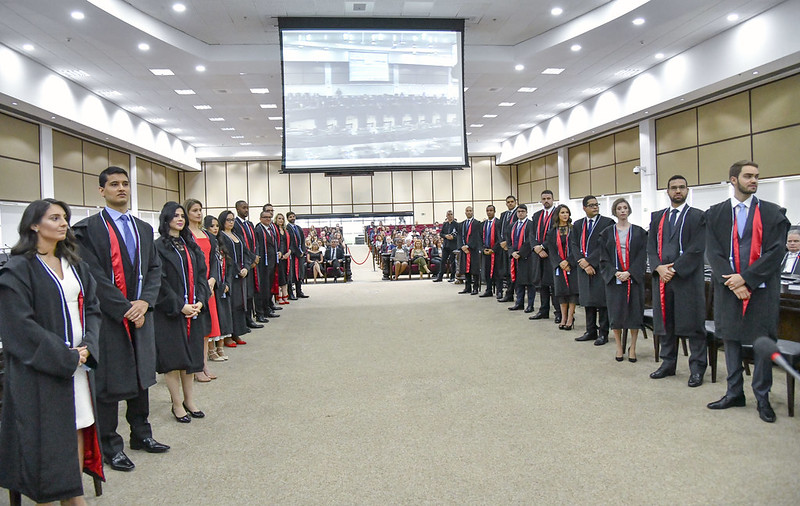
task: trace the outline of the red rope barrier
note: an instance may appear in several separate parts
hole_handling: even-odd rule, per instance
[[[371,252],[368,248],[368,253],[363,262],[359,262],[353,258],[349,247],[347,247],[348,253],[349,251],[351,253],[351,260],[357,264],[358,265],[362,265],[369,259]]]

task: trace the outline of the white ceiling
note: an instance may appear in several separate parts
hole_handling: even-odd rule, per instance
[[[199,148],[200,155],[247,144],[247,151],[271,158],[280,154],[280,122],[268,117],[281,115],[279,43],[276,18],[286,16],[354,16],[352,2],[329,0],[181,0],[187,11],[177,14],[169,0],[0,0],[0,42]],[[466,19],[465,70],[467,124],[484,124],[482,128],[468,128],[470,154],[495,154],[500,152],[500,142],[661,62],[654,55],[662,52],[666,60],[782,2],[778,0],[617,0],[610,2],[599,0],[434,0],[422,1],[376,0],[364,3],[367,15],[375,17],[429,17]],[[170,68],[176,75],[159,78],[148,69]],[[567,69],[560,75],[542,75],[547,66]],[[270,93],[256,96],[249,89],[266,86]],[[193,89],[196,95],[179,96],[175,89]],[[75,21],[69,13],[79,10],[86,18]],[[520,87],[537,87],[534,93],[517,92]],[[556,5],[564,10],[558,17],[549,13]],[[150,45],[148,52],[136,48],[142,41]],[[514,107],[498,107],[499,102],[515,102]],[[641,26],[631,23],[638,16],[646,21]],[[276,104],[278,109],[262,109],[261,104]],[[210,105],[212,110],[196,110],[195,105]],[[731,12],[740,16],[735,22],[726,19]],[[581,51],[571,51],[572,44],[580,44]],[[211,122],[212,117],[224,117],[224,122]],[[197,72],[196,65],[205,65],[205,72]],[[517,72],[514,65],[523,64],[525,69]]]

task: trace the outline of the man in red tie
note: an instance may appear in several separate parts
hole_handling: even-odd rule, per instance
[[[499,220],[495,216],[496,211],[495,206],[490,204],[486,209],[487,219],[482,223],[483,261],[482,269],[486,283],[486,291],[478,297],[489,297],[493,295],[493,287],[499,295],[502,291],[503,275],[499,258],[505,254],[505,250],[501,248],[501,225]]]

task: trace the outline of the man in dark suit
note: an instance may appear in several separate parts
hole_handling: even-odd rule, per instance
[[[233,232],[250,252],[255,256],[255,260],[248,270],[254,272],[254,276],[248,276],[245,280],[247,294],[246,311],[246,320],[248,328],[263,328],[263,325],[253,321],[252,317],[254,312],[254,295],[260,289],[258,275],[254,269],[260,260],[256,252],[255,235],[254,225],[248,220],[249,212],[249,205],[245,200],[240,200],[235,203],[236,215]]]
[[[326,248],[323,258],[327,266],[334,268],[334,277],[335,279],[341,276],[341,268],[345,257],[343,248],[339,244],[338,239],[334,237],[331,241],[330,247]]]
[[[455,270],[454,253],[457,247],[458,238],[457,233],[457,223],[454,219],[453,210],[448,210],[446,214],[446,219],[442,226],[440,236],[443,240],[442,255],[442,262],[436,279],[432,280],[435,282],[442,282],[444,271],[448,266],[450,275],[449,282],[455,281]]]
[[[289,283],[289,294],[291,300],[297,300],[297,298],[309,298],[302,290],[302,282],[304,278],[305,270],[305,258],[306,254],[305,237],[304,233],[301,227],[295,224],[296,219],[296,215],[293,211],[289,211],[286,216],[288,222],[287,227],[290,237],[290,249],[292,252],[292,278]]]
[[[796,229],[791,229],[788,234],[786,244],[787,252],[784,256],[781,266],[781,274],[800,274],[800,261],[797,260],[800,258],[800,230]]]
[[[262,212],[267,212],[270,218],[270,224],[267,231],[271,231],[271,236],[273,239],[273,244],[276,248],[275,255],[277,258],[277,240],[278,230],[273,220],[274,216],[274,207],[269,203],[267,203],[262,206]],[[273,279],[271,276],[269,281],[268,279],[269,286],[267,286],[267,291],[271,293],[268,299],[270,313],[271,312],[276,312],[282,310],[283,307],[275,303],[275,298],[273,297],[272,288]],[[271,264],[272,269],[270,270],[271,275],[277,277],[277,273],[276,270],[278,265],[277,261]]]
[[[534,275],[534,281],[540,294],[540,310],[528,319],[532,320],[549,319],[550,303],[553,298],[553,283],[545,284],[541,282],[544,278],[552,278],[552,270],[549,257],[544,245],[546,234],[551,227],[554,199],[552,190],[544,190],[540,196],[540,201],[543,205],[543,209],[534,214],[531,221],[535,227],[534,240],[534,256],[532,260]],[[559,323],[561,318],[560,305],[554,302],[556,323]],[[533,308],[532,302],[529,307]]]
[[[277,260],[277,254],[274,229],[272,223],[272,213],[268,211],[261,211],[259,224],[255,226],[256,252],[261,260],[256,267],[260,281],[259,290],[254,296],[256,311],[258,317],[257,321],[263,323],[269,322],[268,317],[280,317],[272,307],[273,286],[275,279]]]
[[[502,293],[502,287],[503,279],[499,262],[500,257],[505,256],[505,252],[500,245],[501,241],[501,228],[499,220],[495,216],[495,206],[490,204],[486,209],[487,218],[482,224],[482,253],[483,261],[482,270],[486,284],[486,291],[478,297],[489,297],[493,295],[493,288],[497,294]]]
[[[704,269],[705,237],[705,212],[687,205],[688,187],[686,179],[680,175],[673,175],[667,182],[667,192],[671,203],[670,207],[652,213],[648,237],[648,251],[649,263],[653,271],[652,290],[654,333],[660,336],[660,367],[649,376],[655,380],[675,375],[678,352],[678,337],[687,337],[691,351],[689,359],[690,376],[687,386],[696,387],[703,383],[703,376],[707,367],[707,347],[705,325],[705,292]]]
[[[606,304],[604,281],[600,275],[600,263],[601,247],[600,234],[608,227],[614,225],[614,220],[600,215],[598,200],[592,195],[586,195],[582,201],[585,217],[576,221],[573,226],[574,233],[570,235],[571,246],[570,251],[574,262],[578,265],[579,303],[585,308],[586,320],[586,332],[574,340],[579,341],[594,341],[596,347],[608,343],[609,323],[608,312]]]
[[[497,258],[502,260],[500,266],[506,289],[504,296],[502,290],[498,291],[497,298],[498,302],[510,302],[514,300],[515,290],[510,275],[510,236],[511,230],[518,219],[517,212],[517,201],[514,195],[508,195],[506,199],[507,210],[502,213],[500,217],[501,231],[501,246],[503,253]]]
[[[131,471],[135,466],[124,452],[123,438],[117,433],[118,419],[118,402],[125,400],[127,405],[126,418],[130,426],[130,448],[138,450],[142,449],[152,453],[166,452],[170,447],[154,440],[149,420],[149,403],[148,388],[156,383],[156,367],[155,344],[152,310],[158,296],[161,280],[161,264],[154,246],[153,227],[128,213],[130,193],[128,173],[120,167],[108,167],[99,176],[100,193],[107,205],[101,212],[77,223],[73,227],[80,246],[80,256],[86,261],[97,284],[97,293],[103,318],[100,333],[98,367],[96,371],[98,430],[105,461],[115,470]]]
[[[465,276],[465,284],[464,289],[458,293],[469,293],[473,295],[477,295],[480,288],[480,269],[481,233],[480,223],[474,219],[472,206],[466,206],[465,211],[466,219],[461,224],[458,236],[461,256],[460,267]]]
[[[521,204],[517,206],[518,219],[512,227],[509,239],[509,251],[511,251],[509,269],[516,296],[515,304],[507,309],[514,311],[523,309],[525,296],[528,298],[527,308],[532,310],[533,300],[535,291],[533,267],[532,263],[534,254],[532,250],[534,242],[534,226],[531,221],[527,219],[527,205]]]
[[[757,164],[751,161],[742,161],[732,164],[729,173],[729,181],[734,188],[733,197],[711,207],[706,213],[707,256],[713,271],[715,333],[723,340],[728,374],[726,394],[719,400],[708,404],[709,409],[723,409],[746,404],[743,387],[742,344],[752,344],[756,338],[766,336],[777,341],[780,292],[780,264],[784,254],[784,245],[790,224],[785,215],[785,210],[775,204],[757,199],[754,195],[757,191],[759,172]],[[772,382],[772,366],[770,358],[755,349],[752,387],[756,398],[759,417],[766,422],[774,422],[776,417],[768,398]]]

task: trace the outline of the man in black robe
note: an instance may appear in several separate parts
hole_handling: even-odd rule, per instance
[[[540,294],[540,307],[538,312],[530,317],[531,320],[548,319],[551,300],[553,300],[554,312],[557,324],[561,319],[560,305],[554,301],[554,287],[552,281],[549,285],[542,282],[543,278],[552,280],[553,271],[547,251],[544,245],[545,239],[553,221],[553,192],[545,189],[540,196],[540,201],[544,208],[534,214],[531,221],[535,227],[534,240],[534,251],[535,255],[532,260],[534,273],[534,281]],[[529,307],[533,308],[532,302]]]
[[[159,292],[161,280],[161,264],[154,246],[152,226],[128,213],[130,193],[128,174],[123,168],[109,167],[99,175],[99,190],[107,205],[100,213],[80,221],[73,227],[81,248],[80,255],[88,265],[97,283],[97,293],[103,318],[100,332],[98,368],[96,372],[98,425],[104,459],[114,470],[131,471],[135,466],[124,452],[123,438],[117,433],[119,402],[125,400],[127,404],[126,419],[130,426],[130,448],[155,453],[166,452],[170,447],[154,440],[149,422],[149,403],[148,388],[156,383],[156,367],[155,344],[152,310]]]
[[[260,281],[259,291],[254,295],[256,311],[258,317],[257,321],[264,323],[269,322],[268,318],[280,317],[272,308],[272,289],[275,276],[275,270],[277,263],[277,251],[275,245],[275,236],[272,227],[272,215],[270,211],[261,211],[259,224],[255,226],[256,252],[261,259],[256,267]]]
[[[742,345],[752,344],[756,338],[766,336],[777,341],[780,292],[780,265],[784,252],[784,245],[790,224],[785,215],[785,210],[777,205],[756,198],[759,172],[757,164],[751,161],[742,161],[732,164],[729,173],[729,181],[734,188],[733,197],[711,207],[706,213],[707,256],[713,272],[715,334],[723,339],[728,374],[726,394],[719,400],[708,404],[709,409],[724,409],[735,406],[745,406],[746,402],[743,388]],[[769,402],[769,393],[772,383],[772,366],[770,358],[755,349],[752,387],[756,398],[759,417],[766,422],[775,422],[775,414]]]
[[[240,200],[235,203],[236,215],[233,232],[250,252],[255,256],[255,260],[248,270],[252,272],[260,260],[256,252],[255,236],[254,225],[248,220],[249,212],[249,205],[245,200]],[[253,314],[255,309],[254,298],[255,293],[260,289],[257,273],[255,275],[245,278],[245,282],[247,298],[246,303],[246,323],[249,328],[263,328],[263,325],[253,321]]]
[[[486,291],[478,297],[488,297],[493,296],[493,289],[498,294],[502,292],[503,277],[500,265],[500,257],[505,257],[505,252],[500,245],[501,241],[501,227],[499,219],[495,217],[495,206],[490,204],[486,209],[487,218],[482,224],[482,253],[483,261],[482,270],[486,284]]]
[[[461,223],[460,229],[460,233],[458,234],[461,258],[460,265],[461,272],[465,275],[465,288],[458,293],[469,293],[473,295],[477,295],[480,288],[480,266],[481,234],[480,223],[473,216],[473,208],[468,205],[465,209],[466,220]]]
[[[302,288],[305,272],[306,247],[305,242],[305,236],[302,227],[295,224],[296,219],[296,215],[293,211],[289,211],[286,216],[288,222],[287,227],[290,237],[290,249],[292,253],[292,276],[289,282],[289,295],[291,300],[297,300],[297,298],[309,298],[303,293]]]
[[[443,240],[442,255],[442,262],[437,277],[434,282],[442,282],[445,269],[449,267],[449,282],[454,282],[455,278],[455,269],[454,254],[457,247],[457,223],[454,219],[453,210],[448,210],[446,214],[446,219],[442,226],[440,236]]]
[[[575,340],[580,342],[585,341],[593,341],[596,346],[604,345],[608,342],[609,322],[605,291],[605,285],[600,272],[600,266],[601,246],[600,235],[606,228],[615,224],[614,219],[599,215],[599,205],[595,196],[587,194],[582,201],[585,217],[574,222],[570,249],[573,260],[578,267],[579,303],[585,308],[586,320],[586,332]]]
[[[510,233],[513,226],[518,219],[517,214],[517,201],[514,195],[508,195],[506,199],[507,210],[502,213],[499,218],[501,226],[501,246],[503,252],[498,259],[502,259],[500,266],[506,289],[504,296],[501,289],[497,295],[498,302],[510,302],[514,300],[515,290],[510,275]]]
[[[533,299],[535,291],[533,267],[532,263],[534,254],[532,250],[534,242],[534,226],[531,221],[527,219],[527,206],[521,203],[517,208],[517,220],[512,227],[509,236],[509,243],[510,259],[509,270],[514,286],[516,299],[514,306],[507,308],[512,311],[523,309],[526,293],[528,300],[528,305],[526,309],[532,310]]]
[[[667,191],[671,203],[670,207],[652,213],[648,237],[648,251],[649,263],[653,271],[652,290],[654,333],[659,335],[661,366],[649,376],[654,380],[675,375],[678,352],[678,337],[688,338],[691,353],[689,360],[690,376],[687,386],[696,387],[702,384],[707,365],[707,346],[705,326],[705,292],[704,269],[705,237],[705,212],[687,205],[688,187],[686,179],[680,175],[674,175],[668,180]]]
[[[276,257],[277,255],[277,240],[278,230],[273,220],[274,216],[274,207],[269,203],[267,203],[262,206],[262,211],[267,212],[270,218],[270,224],[269,229],[272,233],[273,243],[276,249]],[[283,310],[283,307],[275,303],[275,298],[271,296],[268,300],[269,304],[269,310],[272,312]],[[273,276],[277,276],[276,270],[278,266],[277,261],[272,264],[272,269],[271,273]],[[272,278],[270,278],[268,290],[272,296]]]

